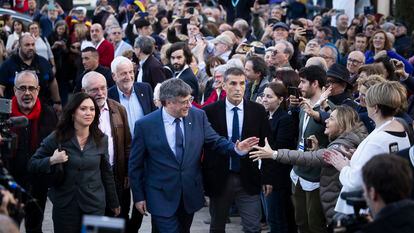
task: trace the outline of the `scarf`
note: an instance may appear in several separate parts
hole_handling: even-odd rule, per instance
[[[41,112],[41,104],[39,98],[37,98],[36,102],[31,112],[28,114],[21,113],[18,104],[17,100],[15,96],[13,96],[12,101],[12,111],[11,116],[24,116],[28,118],[29,122],[31,137],[31,150],[34,151],[36,150],[40,142],[39,137],[39,120]]]

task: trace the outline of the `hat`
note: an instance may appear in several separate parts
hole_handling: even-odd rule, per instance
[[[212,41],[213,44],[221,43],[227,45],[228,47],[232,47],[233,46],[233,42],[230,37],[229,37],[225,35],[220,35],[218,36],[214,39]]]
[[[327,76],[328,77],[334,78],[341,81],[346,83],[350,85],[352,85],[350,82],[350,76],[349,72],[345,66],[335,63],[328,69],[326,77]]]
[[[285,23],[281,22],[276,22],[278,23],[274,24],[273,29],[274,30],[278,28],[282,28],[288,31],[290,30],[289,26]]]

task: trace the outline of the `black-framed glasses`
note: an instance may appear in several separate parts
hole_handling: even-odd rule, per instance
[[[33,93],[37,91],[38,89],[38,87],[34,86],[18,86],[20,87],[15,87],[16,89],[17,90],[23,93],[25,93],[26,91],[30,91],[28,92]]]
[[[194,99],[194,97],[190,97],[189,99],[181,101],[177,101],[179,104],[184,105],[192,104],[192,103]]]
[[[358,65],[363,63],[364,62],[355,59],[349,58],[348,57],[347,61],[352,64],[354,65]]]

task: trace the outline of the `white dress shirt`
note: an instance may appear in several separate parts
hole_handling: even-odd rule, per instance
[[[139,65],[140,65],[138,74],[137,78],[137,82],[142,82],[143,74],[143,65],[148,58],[150,56],[147,56],[147,57],[139,61]]]
[[[226,98],[225,102],[226,108],[226,121],[227,127],[228,139],[231,140],[232,134],[233,119],[234,113],[232,109],[235,107],[239,108],[238,109],[237,114],[238,112],[239,128],[239,132],[240,138],[242,134],[243,120],[244,116],[243,107],[243,100],[236,106],[229,102],[227,98]]]
[[[172,116],[166,111],[164,107],[162,109],[162,116],[166,134],[167,140],[170,147],[174,154],[176,154],[176,147],[175,149],[176,143],[176,124],[174,121],[176,118]],[[183,118],[180,118],[180,125],[183,135],[183,141],[184,139],[183,145],[185,145],[185,136]]]
[[[102,132],[108,137],[108,149],[109,159],[109,163],[110,163],[112,167],[114,163],[114,146],[112,134],[111,130],[110,115],[110,114],[107,102],[105,102],[105,104],[101,110],[100,111],[100,120],[99,127]]]

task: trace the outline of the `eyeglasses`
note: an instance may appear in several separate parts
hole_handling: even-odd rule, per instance
[[[100,91],[105,91],[107,90],[107,86],[101,86],[101,87],[90,89],[86,91],[92,94],[96,94]]]
[[[28,92],[33,93],[37,91],[38,89],[38,87],[32,86],[22,86],[18,87],[15,87],[17,91],[18,90],[20,92],[25,93],[26,91],[30,91]]]
[[[191,104],[193,102],[194,98],[195,97],[190,97],[189,99],[181,101],[177,101],[178,103],[184,106],[185,105]]]
[[[361,61],[350,58],[347,59],[348,63],[350,63],[354,65],[358,65],[364,63]]]

